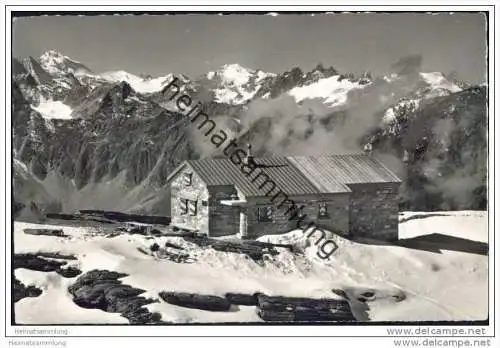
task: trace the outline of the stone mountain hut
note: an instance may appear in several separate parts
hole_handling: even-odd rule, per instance
[[[233,162],[231,158],[211,158],[185,161],[169,176],[167,182],[171,189],[171,224],[181,229],[192,230],[210,236],[238,235],[243,238],[256,238],[265,234],[281,234],[297,228],[297,220],[304,216],[318,227],[347,236],[363,236],[385,240],[396,240],[398,236],[398,208],[397,195],[401,180],[368,152],[362,154],[344,155],[270,157],[254,158],[249,155],[242,161],[246,168]],[[255,170],[249,171],[249,166]]]

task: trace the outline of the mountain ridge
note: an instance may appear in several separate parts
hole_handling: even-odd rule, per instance
[[[185,159],[217,155],[216,151],[206,146],[179,111],[164,89],[176,77],[183,83],[182,89],[194,99],[203,102],[205,112],[241,142],[255,143],[256,154],[305,154],[319,150],[334,152],[360,150],[367,141],[374,145],[375,152],[389,161],[406,178],[401,197],[401,204],[421,210],[458,207],[464,209],[485,207],[486,172],[472,167],[486,168],[486,112],[487,88],[462,83],[439,72],[422,72],[415,62],[422,63],[417,59],[402,60],[393,66],[393,73],[382,77],[364,73],[357,76],[319,64],[307,73],[296,67],[281,73],[269,73],[245,68],[236,63],[228,64],[194,79],[170,73],[160,77],[138,76],[120,70],[97,75],[81,63],[51,50],[44,58],[42,64],[32,58],[27,61],[13,60],[13,143],[15,160],[23,163],[39,182],[34,187],[44,186],[47,193],[55,192],[53,199],[63,210],[96,208],[134,210],[168,215],[164,184],[169,172]],[[457,139],[462,148],[470,148],[477,156],[448,155],[449,151],[460,153],[461,148],[441,145]],[[30,206],[31,195],[22,193],[24,185],[16,185],[18,202]],[[65,194],[57,182],[67,181],[72,185],[71,195]],[[457,198],[452,191],[465,181],[471,190],[461,190]],[[465,119],[472,135],[468,139],[460,119]],[[82,190],[95,193],[94,202],[89,198],[82,198]],[[110,188],[96,190],[106,182]],[[133,207],[137,202],[142,202],[139,209]],[[133,200],[127,191],[134,191]]]

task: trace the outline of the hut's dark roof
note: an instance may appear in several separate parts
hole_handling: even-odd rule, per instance
[[[266,181],[266,176],[276,184],[276,189],[290,196],[318,194],[325,193],[339,193],[351,191],[348,185],[353,184],[386,183],[401,183],[400,179],[373,156],[362,154],[352,155],[299,156],[254,158],[257,167],[250,176],[246,176],[239,165],[235,164],[228,158],[210,158],[186,161],[182,166],[189,166],[197,173],[207,186],[234,185],[244,196],[265,196],[272,185],[268,184],[263,187],[259,187]],[[179,170],[175,170],[171,177],[175,176]]]

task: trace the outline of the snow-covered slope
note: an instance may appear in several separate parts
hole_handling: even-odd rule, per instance
[[[440,96],[444,95],[461,91],[462,89],[458,86],[444,77],[442,73],[438,72],[431,72],[425,73],[423,71],[420,75],[429,86],[434,93],[427,96],[428,98],[434,96]]]
[[[32,106],[32,108],[40,113],[44,118],[51,119],[71,119],[72,108],[61,101],[48,100],[41,98],[38,106]]]
[[[79,259],[71,262],[83,271],[98,269],[114,270],[129,274],[122,282],[147,291],[145,295],[158,298],[158,291],[185,291],[207,294],[222,295],[227,292],[253,293],[259,291],[273,295],[282,295],[316,297],[335,297],[331,289],[344,289],[350,297],[351,306],[359,320],[383,321],[455,320],[481,320],[487,318],[488,300],[488,256],[458,250],[453,243],[428,242],[424,248],[356,243],[337,236],[333,237],[339,248],[327,263],[316,256],[316,246],[306,241],[303,232],[297,230],[286,234],[260,237],[262,241],[293,243],[305,253],[296,255],[284,250],[260,264],[242,255],[201,248],[178,237],[158,237],[151,239],[138,235],[121,235],[110,239],[98,234],[103,227],[61,227],[72,237],[68,239],[24,234],[22,228],[50,226],[15,222],[14,247],[16,253],[42,251],[75,254]],[[16,322],[33,324],[52,323],[123,323],[123,319],[115,314],[80,308],[71,301],[66,287],[72,282],[53,272],[46,273],[17,269],[14,276],[26,285],[34,284],[43,290],[42,296],[22,299],[15,304]],[[463,211],[436,213],[406,213],[401,216],[400,238],[431,237],[439,234],[444,242],[448,238],[464,238],[469,241],[487,242],[487,213]],[[252,308],[240,306],[240,310],[228,312],[211,312],[174,306],[161,301],[146,306],[151,310],[161,313],[162,319],[179,323],[194,322],[241,322],[259,320]],[[141,246],[146,248],[154,242],[163,245],[168,241],[182,247],[195,262],[180,264],[143,254],[136,249]],[[355,295],[369,290],[374,291],[378,299],[365,305],[355,299]],[[384,295],[400,291],[406,293],[406,299],[400,302],[392,301]],[[55,306],[61,310],[50,311]],[[364,313],[356,308],[365,308]]]
[[[296,87],[289,91],[288,93],[294,97],[297,102],[299,102],[305,99],[313,99],[318,98],[323,99],[324,102],[330,106],[335,106],[343,104],[347,101],[347,96],[350,90],[364,88],[366,85],[351,81],[346,78],[342,78],[338,75],[321,79],[314,83],[300,87]]]
[[[294,97],[297,102],[307,99],[312,99],[319,98],[326,104],[333,107],[344,104],[348,99],[348,93],[353,90],[360,89],[370,86],[371,82],[364,81],[359,79],[350,79],[346,78],[341,75],[336,75],[322,78],[312,83],[293,88],[287,93]],[[427,99],[448,95],[462,90],[459,86],[449,80],[441,72],[421,72],[418,79],[411,83],[412,86],[404,86],[405,88],[414,87],[408,91],[409,96],[411,95],[418,99],[422,98]],[[390,85],[394,83],[405,85],[400,81],[406,77],[393,74],[388,76],[384,76],[383,80]],[[390,114],[386,117],[390,118]]]
[[[116,71],[104,73],[99,76],[105,80],[111,82],[125,82],[129,83],[134,90],[139,93],[152,93],[160,91],[166,85],[172,80],[173,76],[171,73],[165,76],[154,78],[149,79],[140,77],[122,70]]]

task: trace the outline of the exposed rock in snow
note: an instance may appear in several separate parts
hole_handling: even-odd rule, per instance
[[[431,87],[435,91],[439,91],[444,90],[453,93],[463,90],[458,86],[445,78],[442,73],[438,72],[433,72],[425,73],[421,72],[420,75]]]
[[[12,283],[13,281],[12,288],[12,294],[14,302],[17,302],[22,299],[26,297],[37,297],[41,295],[42,294],[42,290],[32,285],[28,286],[26,286],[17,279],[13,277]]]
[[[230,311],[231,303],[225,298],[217,296],[209,295],[203,295],[191,293],[177,292],[171,292],[165,291],[159,293],[159,296],[166,302],[171,304],[188,308],[192,308],[204,310],[215,311]]]
[[[270,73],[266,73],[260,70],[254,70],[245,68],[237,64],[226,64],[218,70],[214,72],[210,72],[205,76],[211,82],[215,84],[213,91],[217,102],[236,105],[245,103],[255,96],[262,86],[262,82],[267,78],[275,76],[275,74]]]
[[[54,50],[50,50],[45,52],[40,56],[39,60],[42,67],[45,71],[52,75],[57,75],[63,73],[92,73],[90,69],[89,69],[81,63],[66,56]]]
[[[38,84],[50,83],[52,79],[52,78],[33,57],[28,57],[24,59],[23,58],[23,62],[24,66],[29,74],[35,79]]]
[[[415,105],[415,108],[418,108],[420,101],[419,99],[412,99],[408,100],[404,100],[400,102],[396,105],[392,107],[388,108],[384,114],[382,121],[385,124],[389,124],[392,122],[396,121],[396,113],[398,109],[403,108],[407,106],[412,103]]]
[[[145,292],[144,290],[131,287],[132,286],[122,284],[119,279],[128,275],[115,272],[111,272],[106,270],[94,270],[84,274],[77,279],[75,283],[70,286],[68,290],[73,296],[74,303],[84,308],[94,308],[113,313],[121,313],[123,317],[127,318],[131,324],[145,324],[156,323],[161,320],[161,316],[157,313],[151,313],[143,306],[154,302],[156,300],[145,298],[139,295]]]

